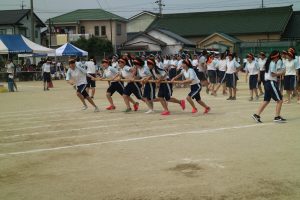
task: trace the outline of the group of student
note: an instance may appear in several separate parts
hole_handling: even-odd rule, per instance
[[[264,102],[270,102],[272,97],[278,103],[276,115],[274,121],[286,121],[279,116],[282,102],[282,94],[281,87],[287,91],[287,98],[286,102],[290,103],[292,94],[297,95],[296,85],[299,66],[299,59],[296,55],[295,49],[291,48],[285,52],[274,51],[267,57],[265,53],[261,52],[258,59],[251,53],[246,56],[246,61],[243,66],[235,55],[227,51],[221,54],[211,53],[204,51],[199,55],[192,55],[186,54],[161,57],[151,55],[149,56],[133,57],[127,54],[120,57],[115,56],[111,59],[103,59],[101,63],[103,71],[100,77],[96,76],[97,72],[93,64],[94,60],[90,60],[91,63],[86,63],[87,70],[83,69],[80,63],[70,59],[70,68],[67,73],[67,82],[77,85],[77,94],[84,104],[84,109],[88,108],[84,101],[85,97],[90,103],[95,93],[95,81],[108,81],[109,85],[106,94],[108,100],[110,104],[106,109],[111,110],[117,109],[111,96],[116,92],[123,96],[126,107],[125,112],[137,111],[140,104],[131,97],[131,93],[139,100],[144,101],[149,109],[146,113],[154,113],[153,102],[160,102],[163,108],[162,115],[169,115],[168,102],[176,103],[183,109],[185,109],[185,100],[180,100],[172,96],[173,90],[173,85],[190,85],[190,90],[186,99],[192,107],[192,114],[198,111],[193,99],[204,108],[204,113],[210,112],[210,107],[202,101],[200,94],[202,87],[206,87],[206,92],[216,96],[220,86],[223,90],[223,95],[227,95],[227,88],[229,91],[229,96],[226,100],[236,100],[238,73],[240,70],[246,72],[246,79],[249,83],[250,96],[249,101],[258,100],[260,96],[264,95]],[[256,114],[252,116],[256,121],[260,122],[260,115],[267,103],[264,103],[262,107]],[[92,88],[92,97],[90,99],[87,88]],[[77,76],[82,73],[82,78],[78,83]],[[275,74],[270,70],[277,69]],[[95,111],[100,110],[92,103],[95,107]],[[155,93],[158,88],[157,99]],[[264,84],[264,90],[261,88]]]
[[[169,102],[177,104],[184,110],[186,106],[185,104],[185,100],[180,100],[172,96],[173,92],[173,83],[189,84],[191,89],[187,96],[186,100],[192,105],[192,113],[197,113],[198,109],[193,101],[194,100],[204,108],[204,113],[206,114],[210,111],[210,107],[203,102],[200,97],[201,85],[197,75],[193,67],[192,62],[188,59],[184,59],[181,64],[182,70],[174,76],[170,77],[168,72],[164,69],[157,66],[155,59],[151,57],[147,59],[137,57],[130,60],[127,55],[125,55],[118,59],[118,66],[113,68],[111,60],[107,59],[103,59],[101,63],[103,68],[103,72],[101,77],[96,77],[95,74],[91,74],[79,64],[76,64],[75,60],[70,60],[69,65],[70,67],[66,75],[66,80],[71,84],[77,86],[77,95],[84,104],[84,109],[88,108],[84,100],[85,98],[95,107],[95,111],[99,111],[98,107],[94,104],[93,100],[89,96],[87,88],[90,85],[95,86],[95,81],[99,81],[104,80],[109,82],[109,87],[107,88],[106,95],[110,105],[105,109],[110,110],[114,110],[116,107],[113,101],[112,97],[115,92],[119,93],[123,97],[126,107],[125,112],[137,111],[139,108],[139,102],[133,100],[130,94],[134,94],[137,100],[145,102],[148,108],[147,114],[154,112],[153,106],[154,102],[160,102],[163,108],[161,115],[170,115],[168,104]],[[177,79],[182,76],[186,79],[177,81]],[[157,97],[156,99],[156,91],[158,88]]]

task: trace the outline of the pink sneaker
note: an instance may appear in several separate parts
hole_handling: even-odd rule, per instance
[[[139,107],[139,103],[137,102],[136,102],[133,107],[134,107],[134,111],[138,111]]]
[[[206,109],[205,107],[204,114],[205,114],[209,113],[211,109],[212,108],[208,107]]]
[[[164,111],[160,114],[165,116],[170,115],[170,112],[168,111]]]
[[[115,110],[116,108],[116,107],[112,105],[108,107],[107,106],[106,110]]]
[[[197,113],[198,112],[197,108],[193,108],[192,111],[192,113]]]
[[[181,100],[180,103],[181,108],[184,110],[185,110],[186,105],[185,104],[185,100]]]

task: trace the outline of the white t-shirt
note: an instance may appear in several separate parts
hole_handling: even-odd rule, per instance
[[[219,60],[217,67],[219,70],[219,71],[226,72],[227,67],[227,63],[226,59],[222,60]]]
[[[189,85],[193,85],[201,83],[200,82],[200,81],[197,76],[194,70],[195,69],[190,68],[186,71],[184,68],[181,72],[181,73],[185,78],[186,79],[192,80],[192,83]]]
[[[94,62],[93,61],[89,61],[85,63],[85,64],[87,68],[87,73],[90,74],[95,74],[96,72],[96,66]]]
[[[171,67],[169,68],[177,68],[177,65],[178,61],[176,60],[172,60],[171,59],[170,64]]]
[[[103,78],[111,79],[115,77],[118,73],[118,70],[115,68],[111,66],[108,67],[108,68],[104,70],[103,74]]]
[[[132,79],[133,77],[133,75],[131,71],[130,71],[132,68],[128,66],[124,66],[122,70],[121,68],[121,74],[123,78],[128,79]]]
[[[42,71],[45,72],[50,73],[50,71],[51,65],[48,63],[44,63],[42,66]]]
[[[216,70],[217,68],[218,60],[216,59],[212,59],[214,60],[210,63],[207,63],[207,70]]]
[[[163,62],[163,69],[168,69],[170,64],[170,60],[165,59]]]
[[[230,61],[228,58],[227,63],[227,67],[226,74],[232,74],[236,73],[236,69],[241,66],[240,65],[235,59],[234,59]]]
[[[164,70],[160,69],[158,69],[158,73],[157,74],[155,70],[153,67],[152,72],[153,74],[156,79],[160,79],[160,78],[164,77],[164,80],[167,80],[168,78],[167,74]]]
[[[290,61],[288,60],[287,59],[284,63],[284,67],[286,71],[285,74],[285,76],[292,75],[297,75],[297,71],[295,70],[299,69],[299,67],[298,62],[294,59]]]
[[[199,64],[197,68],[199,72],[205,72],[205,66],[204,66],[206,62],[206,57],[205,56],[201,56],[199,60]]]
[[[67,81],[71,79],[71,78],[75,80],[76,85],[79,86],[85,84],[87,84],[87,80],[86,77],[87,71],[84,69],[80,67],[76,66],[74,70],[73,71],[70,67],[68,70],[66,75],[66,79]]]
[[[14,64],[13,63],[9,63],[5,65],[5,68],[7,68],[7,73],[9,73],[13,74],[14,72]]]
[[[198,59],[193,59],[192,62],[192,66],[194,67],[198,67],[199,63]]]
[[[264,59],[259,58],[258,60],[258,64],[260,69],[260,71],[265,71],[265,66],[267,59],[266,58]]]
[[[177,70],[182,69],[182,64],[183,60],[182,59],[178,61],[177,64]]]
[[[137,70],[138,73],[138,76],[141,78],[148,77],[152,75],[149,68],[145,66],[141,68],[138,68],[138,72]]]
[[[252,61],[250,64],[250,62],[246,62],[245,70],[251,75],[255,75],[259,74],[260,69],[258,63],[256,61]]]

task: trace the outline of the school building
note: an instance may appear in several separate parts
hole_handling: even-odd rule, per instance
[[[293,11],[293,6],[287,6],[283,7],[277,7],[239,10],[206,12],[188,13],[165,14],[161,17],[150,12],[144,11],[136,15],[129,19],[127,26],[128,35],[132,36],[137,32],[147,32],[153,29],[164,29],[179,35],[186,39],[196,43],[197,49],[210,49],[220,51],[230,50],[237,53],[242,56],[249,52],[256,53],[263,51],[269,52],[275,49],[286,49],[291,46],[296,47],[297,51],[300,51],[300,11]]]

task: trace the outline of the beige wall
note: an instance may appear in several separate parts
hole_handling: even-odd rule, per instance
[[[147,14],[143,14],[143,15],[137,17],[129,21],[127,25],[127,32],[144,32],[155,19],[155,16]]]
[[[112,21],[108,21],[110,20],[104,21],[91,20],[89,21],[80,21],[80,23],[76,28],[76,34],[80,34],[80,27],[83,26],[85,27],[85,33],[88,34],[95,35],[95,26],[99,26],[99,37],[107,39],[112,42],[114,48],[127,40],[126,26],[126,22]],[[121,35],[117,35],[117,24],[121,24]],[[106,35],[101,35],[101,26],[105,26],[106,28]],[[54,26],[59,27],[63,27],[67,26],[66,24],[62,24],[62,25],[57,24]]]
[[[220,35],[216,35],[212,37],[205,41],[201,43],[202,42],[197,43],[197,48],[201,48],[202,49],[206,47],[207,45],[212,43],[215,42],[223,44],[227,46],[234,46],[232,42],[229,41],[224,38],[219,36]]]

